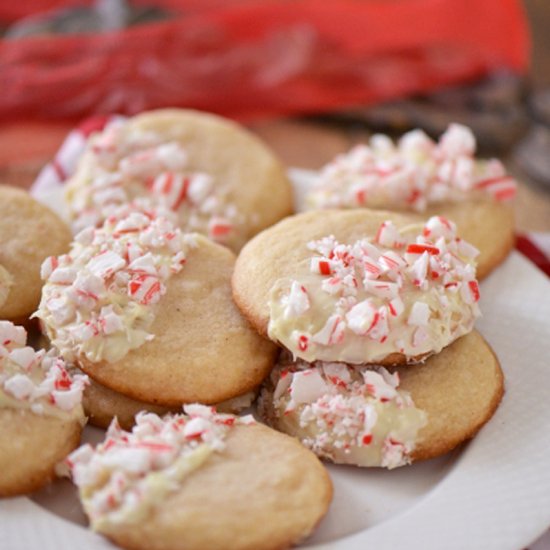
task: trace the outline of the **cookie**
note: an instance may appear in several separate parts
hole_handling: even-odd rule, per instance
[[[514,245],[514,220],[511,200],[515,196],[517,184],[497,159],[481,160],[475,158],[476,139],[468,128],[458,124],[451,124],[436,144],[420,130],[405,133],[396,145],[386,136],[374,135],[368,145],[359,145],[346,154],[338,157],[322,169],[307,194],[305,201],[306,208],[369,208],[418,213],[426,219],[434,215],[441,215],[457,223],[460,235],[480,250],[479,273],[482,278],[504,260]]]
[[[291,351],[294,356],[309,362],[317,360],[345,362],[355,364],[397,365],[419,362],[438,352],[457,338],[471,331],[478,314],[479,289],[475,276],[476,249],[456,236],[456,225],[442,217],[434,217],[424,224],[417,224],[415,218],[366,209],[350,211],[315,211],[289,218],[263,232],[246,245],[238,259],[233,279],[233,292],[237,304],[258,330]]]
[[[332,485],[328,474],[316,457],[296,440],[246,418],[215,414],[208,407],[193,405],[184,407],[186,413],[160,418],[152,414],[140,414],[132,433],[121,431],[115,423],[109,429],[106,441],[94,449],[88,445],[77,450],[67,460],[92,528],[123,547],[137,550],[204,549],[225,549],[229,545],[234,550],[263,550],[285,548],[306,538],[326,513],[332,497]]]
[[[128,430],[135,424],[135,417],[140,411],[152,412],[158,415],[163,415],[170,412],[178,412],[182,406],[170,408],[155,405],[133,399],[112,390],[92,380],[90,384],[85,388],[83,396],[83,407],[89,423],[101,428],[106,429],[115,417],[122,428]],[[257,392],[253,391],[216,405],[217,412],[235,414],[251,406],[256,397]]]
[[[376,368],[354,367],[340,363],[316,363],[312,365],[286,357],[275,368],[261,393],[260,409],[264,417],[273,427],[297,438],[320,457],[339,463],[392,468],[442,455],[474,436],[493,415],[503,395],[503,375],[496,357],[490,347],[475,330],[456,341],[440,353],[429,358],[424,364],[411,368]]]
[[[33,491],[48,483],[54,476],[57,463],[64,459],[78,444],[85,419],[81,404],[82,393],[87,377],[79,376],[71,377],[61,359],[43,350],[36,352],[26,345],[26,334],[24,329],[6,321],[0,321],[0,340],[2,344],[0,353],[0,496],[12,496]]]
[[[59,258],[49,258],[42,267],[46,281],[38,314],[54,347],[100,384],[133,399],[167,407],[193,402],[213,404],[239,396],[257,387],[272,367],[276,347],[259,336],[242,316],[232,300],[230,280],[236,258],[232,252],[200,235],[184,234],[166,219],[146,210],[138,211],[130,205],[108,219],[101,229],[88,228],[76,236],[70,254]]]
[[[272,152],[260,140],[232,121],[210,114],[189,110],[167,109],[144,113],[127,120],[116,119],[101,133],[92,135],[75,173],[67,185],[66,198],[75,231],[90,225],[99,226],[116,207],[138,198],[148,201],[152,206],[164,208],[185,231],[194,231],[204,234],[236,251],[255,234],[292,212],[291,187],[283,168]]]
[[[0,184],[0,318],[23,323],[36,308],[39,302],[42,283],[40,276],[40,265],[47,256],[62,254],[68,250],[71,239],[70,230],[61,219],[49,209],[36,201],[26,191]]]

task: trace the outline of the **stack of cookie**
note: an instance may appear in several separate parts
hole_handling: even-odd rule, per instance
[[[105,428],[116,415],[123,427],[131,427],[136,412],[145,408],[162,414],[185,403],[215,404],[232,413],[249,406],[255,397],[254,391],[273,367],[275,346],[258,336],[232,302],[230,282],[236,250],[254,234],[290,212],[291,190],[281,165],[263,144],[233,123],[212,115],[180,110],[165,110],[143,114],[128,120],[112,119],[104,130],[92,135],[65,192],[72,229],[76,233],[70,253],[44,262],[42,273],[45,282],[37,315],[54,347],[94,381],[85,394],[85,406],[91,422]]]
[[[496,161],[480,163],[473,156],[475,143],[466,129],[454,125],[437,145],[418,132],[407,135],[397,147],[383,137],[326,167],[306,200],[309,208],[331,207],[291,216],[291,187],[280,164],[264,145],[235,124],[213,115],[167,109],[127,119],[113,118],[104,130],[92,134],[65,193],[73,237],[61,221],[20,191],[2,190],[27,216],[25,223],[12,212],[0,221],[33,235],[32,246],[18,236],[0,260],[0,317],[11,320],[38,318],[52,348],[47,352],[26,348],[23,328],[0,321],[0,420],[17,443],[9,452],[0,445],[0,495],[11,495],[33,490],[53,478],[55,465],[77,446],[86,414],[93,425],[108,429],[103,444],[81,446],[65,459],[93,528],[127,548],[208,548],[263,549],[286,547],[308,536],[326,512],[332,496],[331,480],[317,457],[341,463],[392,468],[445,453],[474,435],[492,415],[503,394],[503,376],[495,355],[473,326],[479,314],[477,272],[486,275],[509,251],[513,227],[508,206],[501,201],[513,195],[514,184]],[[258,411],[272,429],[235,414],[251,405],[260,391]],[[497,230],[501,240],[486,237],[481,235]]]
[[[326,166],[306,195],[306,207],[314,210],[289,218],[258,235],[240,253],[233,278],[233,292],[237,304],[256,329],[284,348],[277,364],[262,390],[258,407],[264,419],[276,428],[298,438],[319,456],[338,463],[394,468],[418,460],[440,456],[471,437],[490,419],[503,395],[503,375],[494,353],[473,327],[478,315],[479,288],[475,268],[484,277],[505,258],[513,242],[513,220],[508,200],[515,194],[515,184],[498,161],[475,160],[475,141],[469,129],[453,124],[437,144],[419,130],[405,135],[396,147],[386,136],[374,136],[369,146],[360,146]],[[393,212],[366,208],[394,208]]]
[[[6,328],[18,334],[15,340],[6,335],[0,366],[0,395],[6,422],[17,416],[15,454],[0,449],[1,461],[13,463],[0,477],[1,494],[17,494],[41,486],[52,477],[54,466],[77,445],[84,418],[81,403],[93,424],[108,428],[105,443],[94,449],[86,445],[72,453],[64,464],[70,468],[93,527],[121,544],[134,548],[223,547],[229,536],[234,548],[287,547],[308,535],[328,509],[332,494],[331,479],[314,454],[286,435],[213,409],[237,412],[251,405],[258,387],[273,368],[277,347],[256,333],[232,301],[231,281],[236,251],[254,234],[291,212],[291,188],[281,166],[261,142],[236,125],[215,116],[193,112],[170,110],[144,114],[129,120],[114,119],[103,131],[93,134],[65,193],[74,237],[41,257],[42,267],[33,266],[35,276],[41,275],[44,283],[35,313],[53,348],[47,353],[12,347],[24,345],[21,329],[9,323]],[[29,439],[47,418],[56,434],[49,446],[31,454],[33,468],[18,467],[21,457],[29,453]],[[263,517],[280,519],[268,529]],[[211,509],[225,510],[212,520]],[[33,474],[32,483],[17,482]],[[252,497],[261,490],[263,502]],[[45,223],[42,238],[48,238]],[[270,470],[263,468],[269,457]]]

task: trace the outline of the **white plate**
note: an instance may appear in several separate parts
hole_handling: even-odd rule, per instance
[[[328,466],[335,486],[335,497],[329,513],[316,532],[304,545],[318,550],[387,549],[406,548],[422,550],[436,549],[457,550],[519,550],[540,536],[550,525],[550,281],[518,253],[514,252],[503,265],[482,284],[481,307],[484,315],[477,326],[496,351],[506,376],[506,394],[494,417],[471,443],[444,457],[392,471],[370,470],[339,466]],[[38,548],[42,550],[95,550],[113,547],[110,543],[86,529],[84,518],[71,485],[68,481],[59,481],[31,497],[0,500],[0,550],[26,550]],[[99,430],[87,427],[85,438],[92,439],[99,436]],[[293,172],[294,178],[306,181],[299,173]]]

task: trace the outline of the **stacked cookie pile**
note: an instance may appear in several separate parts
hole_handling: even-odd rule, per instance
[[[512,195],[513,184],[497,162],[480,163],[473,158],[473,143],[465,130],[454,126],[438,145],[415,132],[396,147],[381,138],[326,167],[307,200],[309,207],[332,207],[291,216],[291,187],[280,165],[264,145],[231,122],[196,112],[170,110],[147,113],[125,120],[114,118],[105,129],[92,135],[65,192],[73,236],[58,218],[25,194],[4,187],[1,192],[19,205],[5,221],[31,238],[12,238],[13,249],[0,257],[0,314],[5,320],[0,325],[0,420],[19,443],[9,453],[0,447],[0,495],[11,495],[33,490],[53,478],[55,466],[77,446],[85,420],[108,430],[103,444],[82,446],[65,459],[92,527],[127,548],[225,548],[281,548],[297,542],[309,534],[329,508],[333,485],[316,455],[334,462],[392,468],[445,453],[476,433],[495,411],[503,392],[503,377],[495,355],[473,326],[478,315],[477,248],[482,274],[488,273],[508,253],[512,228],[508,207],[499,201]],[[52,344],[49,352],[26,347],[24,329],[13,324],[33,315]],[[275,430],[234,414],[250,406],[260,391],[258,412]],[[500,246],[478,233],[499,226]],[[415,211],[409,213],[372,210],[368,207]],[[40,452],[27,452],[41,438]]]
[[[301,214],[283,221],[254,238],[240,253],[233,279],[234,298],[255,327],[285,349],[262,391],[259,410],[269,424],[300,439],[320,456],[341,463],[394,468],[415,460],[440,456],[473,435],[491,417],[503,394],[503,377],[496,358],[485,341],[472,329],[478,314],[479,289],[475,274],[476,249],[458,237],[454,223],[440,216],[431,218],[424,224],[410,217],[389,212],[328,210]]]
[[[498,160],[483,161],[475,158],[475,138],[464,126],[452,125],[436,144],[421,131],[409,132],[395,145],[387,136],[373,136],[368,146],[361,145],[325,166],[306,194],[305,208],[312,211],[279,222],[250,241],[239,255],[233,279],[234,298],[242,311],[260,333],[266,335],[284,349],[261,393],[259,408],[267,423],[296,437],[321,457],[339,463],[392,468],[443,454],[474,435],[496,410],[504,391],[502,371],[490,347],[474,329],[480,295],[477,276],[485,276],[505,258],[513,244],[513,219],[509,200],[515,195],[515,183]]]
[[[104,444],[82,446],[65,459],[93,527],[123,546],[148,549],[157,547],[222,548],[230,539],[234,548],[283,548],[307,536],[326,512],[332,495],[332,483],[318,459],[296,440],[257,423],[251,417],[239,418],[213,409],[237,412],[251,405],[260,384],[273,367],[277,347],[254,331],[232,301],[231,283],[236,250],[254,234],[291,212],[291,189],[281,166],[263,144],[233,123],[207,114],[173,110],[148,113],[126,121],[114,119],[105,129],[92,135],[65,193],[74,237],[64,228],[64,242],[48,242],[51,227],[64,224],[41,206],[54,221],[28,216],[37,242],[33,271],[38,293],[23,314],[38,320],[52,347],[48,353],[25,347],[25,329],[8,322],[0,326],[3,343],[0,370],[1,419],[18,444],[1,452],[0,494],[9,496],[38,488],[54,476],[54,468],[78,445],[86,414],[93,424],[108,428]],[[2,275],[8,301],[15,291],[10,264]],[[268,528],[265,518],[280,520]],[[211,510],[222,510],[213,523]],[[29,205],[35,202],[21,192]]]

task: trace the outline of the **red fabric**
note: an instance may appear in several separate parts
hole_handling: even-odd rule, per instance
[[[15,2],[8,1],[0,2],[0,21],[11,23],[25,17],[42,13],[52,10],[70,6],[79,6],[92,4],[93,0],[19,0]]]
[[[164,106],[194,107],[241,119],[262,116],[321,111],[354,104],[366,104],[467,80],[505,66],[521,73],[526,70],[529,51],[528,31],[520,0],[391,0],[358,0],[214,1],[138,0],[143,4],[159,4],[182,13],[175,19],[102,34],[40,37],[0,42],[0,117],[80,117],[95,113],[119,112],[128,114]],[[27,7],[35,6],[38,0],[20,0],[16,5],[22,14]],[[1,5],[0,19],[16,7]]]
[[[540,269],[547,275],[550,276],[550,259],[546,256],[544,252],[537,247],[526,235],[516,235],[516,249],[535,264]]]
[[[86,137],[87,137],[94,132],[103,130],[106,124],[113,115],[96,115],[88,118],[79,124],[77,129]]]

